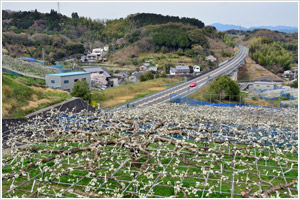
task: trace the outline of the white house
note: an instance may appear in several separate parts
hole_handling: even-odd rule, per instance
[[[104,46],[103,50],[105,51],[103,52],[108,52],[109,51],[109,47],[108,46]]]
[[[86,58],[87,60],[87,62],[96,62],[97,60],[97,54],[87,54]]]
[[[290,70],[286,70],[285,72],[284,70],[283,77],[289,77],[294,75],[292,71]]]
[[[101,55],[104,50],[101,48],[95,48],[97,49],[93,49],[92,52],[93,54],[97,54]]]
[[[82,55],[80,61],[83,62],[87,62],[87,56],[83,55],[83,57]]]
[[[176,68],[170,68],[170,75],[176,75]]]
[[[110,47],[106,46],[103,48],[98,48],[92,49],[92,53],[85,55],[87,56],[82,56],[81,58],[81,62],[93,62],[102,61],[106,61],[106,58],[103,57],[108,53],[109,48]]]
[[[196,74],[197,73],[201,72],[200,66],[196,65],[193,66],[193,70]]]

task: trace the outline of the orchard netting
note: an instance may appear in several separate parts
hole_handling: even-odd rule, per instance
[[[139,197],[218,198],[233,197],[298,198],[298,129],[297,110],[284,108],[276,109],[253,107],[231,107],[191,106],[175,104],[160,104],[147,107],[128,109],[114,112],[110,111],[101,111],[94,113],[88,113],[84,111],[80,113],[52,111],[46,116],[39,116],[22,125],[11,127],[8,132],[3,133],[2,188],[2,197],[8,198],[19,197],[43,198],[48,197],[119,197],[130,198]]]

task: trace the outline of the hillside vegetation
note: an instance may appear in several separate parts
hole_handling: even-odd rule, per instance
[[[217,58],[218,62],[221,62],[232,57],[233,57],[235,51],[234,46],[234,39],[226,34],[221,32],[217,32],[215,28],[208,26],[201,29],[190,24],[186,24],[170,22],[166,24],[152,25],[145,26],[134,30],[128,34],[127,41],[123,44],[116,44],[116,50],[110,54],[109,60],[122,66],[134,65],[136,66],[140,65],[145,61],[154,61],[153,64],[167,65],[186,64],[192,65],[197,64],[203,66],[202,70],[205,71],[215,67],[217,64],[206,61],[205,57],[209,55],[213,55]]]
[[[249,51],[251,58],[254,60],[259,64],[263,66],[271,67],[277,65],[275,66],[281,67],[276,71],[279,72],[283,72],[283,70],[288,70],[293,62],[297,62],[298,58],[297,54],[295,55],[291,52],[299,50],[298,49],[298,45],[297,44],[289,43],[284,43],[279,41],[275,41],[271,38],[267,38],[257,37],[250,42]]]
[[[272,31],[263,29],[244,32],[240,32],[232,30],[225,32],[218,32],[214,26],[206,26],[200,19],[171,16],[164,16],[159,14],[145,13],[139,13],[130,15],[125,18],[110,20],[93,20],[89,18],[81,17],[74,11],[71,18],[60,14],[53,10],[48,13],[41,13],[37,11],[21,12],[8,11],[3,10],[3,49],[12,57],[26,56],[38,59],[42,59],[42,50],[44,47],[45,53],[45,58],[48,63],[52,63],[69,58],[74,58],[78,60],[81,56],[91,50],[108,44],[110,48],[108,56],[109,63],[120,65],[117,67],[136,67],[148,59],[145,54],[169,53],[173,56],[174,54],[178,55],[180,59],[184,56],[190,58],[190,63],[201,65],[204,71],[214,68],[218,64],[206,62],[204,58],[208,55],[214,55],[219,62],[229,59],[233,56],[236,51],[233,47],[237,44],[250,46],[250,55],[258,63],[271,69],[276,73],[289,68],[291,64],[297,64],[298,55],[297,51],[298,47],[298,41],[297,34],[284,34],[277,31]],[[168,58],[161,64],[178,64],[177,60],[169,63]]]
[[[24,117],[28,114],[37,110],[44,108],[53,104],[59,103],[72,97],[68,93],[60,90],[49,88],[45,88],[45,81],[40,79],[36,79],[24,77],[13,75],[6,73],[2,73],[2,117]]]
[[[283,33],[277,31],[273,31],[265,29],[257,30],[242,32],[233,30],[227,31],[228,34],[235,35],[235,42],[238,44],[244,45],[249,47],[249,55],[256,63],[261,65],[277,75],[280,75],[285,70],[291,69],[290,67],[298,65],[298,33],[289,34]]]
[[[186,56],[193,59],[193,63],[203,64],[205,66],[209,65],[203,61],[206,56],[212,54],[216,56],[220,62],[229,58],[233,55],[234,39],[225,33],[217,32],[214,27],[205,26],[203,22],[194,18],[181,18],[173,16],[166,16],[148,13],[140,13],[127,16],[129,17],[113,20],[93,20],[83,17],[79,17],[75,11],[71,18],[62,15],[53,10],[49,13],[39,13],[37,10],[29,12],[15,12],[3,10],[3,46],[10,56],[14,57],[24,56],[33,57],[37,59],[42,59],[42,49],[45,49],[45,58],[48,63],[53,63],[57,60],[62,60],[68,58],[74,58],[79,59],[81,55],[90,51],[94,48],[106,45],[110,45],[109,59],[111,63],[115,63],[121,66],[128,65],[138,66],[144,61],[139,56],[143,53],[174,53],[180,56]],[[210,40],[217,40],[217,43],[223,43],[221,55],[214,51],[214,45],[210,45]],[[209,67],[214,67],[213,62]],[[125,56],[121,56],[122,60],[120,60],[120,54]]]
[[[238,76],[238,80],[241,81],[256,81],[261,80],[276,81],[274,82],[280,81],[284,81],[278,76],[277,76],[270,71],[258,64],[249,57],[247,57],[245,61],[245,65],[244,65],[240,68],[239,69]]]
[[[118,105],[150,94],[167,88],[168,87],[173,86],[177,82],[181,80],[182,79],[176,78],[157,78],[159,79],[149,80],[144,82],[132,83],[118,87],[114,88],[110,88],[105,90],[100,90],[92,91],[92,103],[95,107],[99,102],[101,106],[101,107],[105,107],[109,106],[110,107]]]

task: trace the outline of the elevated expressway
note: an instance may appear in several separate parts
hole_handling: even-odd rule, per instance
[[[139,107],[162,103],[166,102],[170,100],[170,94],[176,94],[182,96],[187,96],[195,92],[209,82],[213,80],[222,75],[229,75],[237,71],[239,67],[243,65],[248,53],[248,49],[243,46],[239,46],[240,50],[231,60],[215,69],[209,72],[189,81],[183,83],[166,89],[144,97],[118,106],[113,109],[114,110],[124,109],[127,108],[127,104],[136,106],[134,107]],[[197,82],[197,86],[192,88],[188,85],[193,82]]]

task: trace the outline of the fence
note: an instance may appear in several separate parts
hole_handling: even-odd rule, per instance
[[[39,61],[34,58],[23,57],[19,59],[26,61],[35,62],[40,64],[44,64],[44,62],[43,61]]]
[[[223,100],[225,96],[224,96],[217,94],[210,94],[202,96],[207,98],[208,95],[210,98],[209,102],[200,100],[193,99],[188,97],[173,93],[173,94],[170,95],[170,102],[175,103],[191,105],[207,105],[212,106],[231,107],[239,106],[256,107],[274,108],[278,108],[278,107],[265,106],[261,106],[255,105],[245,104],[243,101],[242,96],[233,96],[227,95],[226,97],[230,98],[229,99],[229,103],[222,103],[222,98]],[[239,103],[230,103],[231,99],[232,101],[234,99],[238,101],[239,99]],[[219,100],[215,100],[217,99],[212,97],[217,96],[219,97]],[[279,108],[281,106],[281,104],[279,104]]]
[[[52,65],[47,67],[50,67],[58,69],[61,73],[63,73],[69,71],[71,71],[71,69],[67,68],[69,69],[62,69],[63,67],[63,65],[59,64],[57,65]],[[44,63],[43,61],[39,61],[34,58],[22,57],[23,58],[19,58],[22,60],[31,62],[35,62],[43,65]]]
[[[285,98],[289,99],[290,100],[295,100],[295,97],[291,94],[289,93],[290,89],[277,88],[275,89],[265,89],[260,91],[258,95],[260,99],[262,99],[268,101],[280,100],[282,97]],[[279,96],[276,97],[269,97],[262,95],[262,93],[275,92],[274,95],[275,96],[277,91]]]
[[[19,76],[23,76],[23,75],[17,72],[7,69],[2,67],[2,72],[10,73],[11,74]]]

